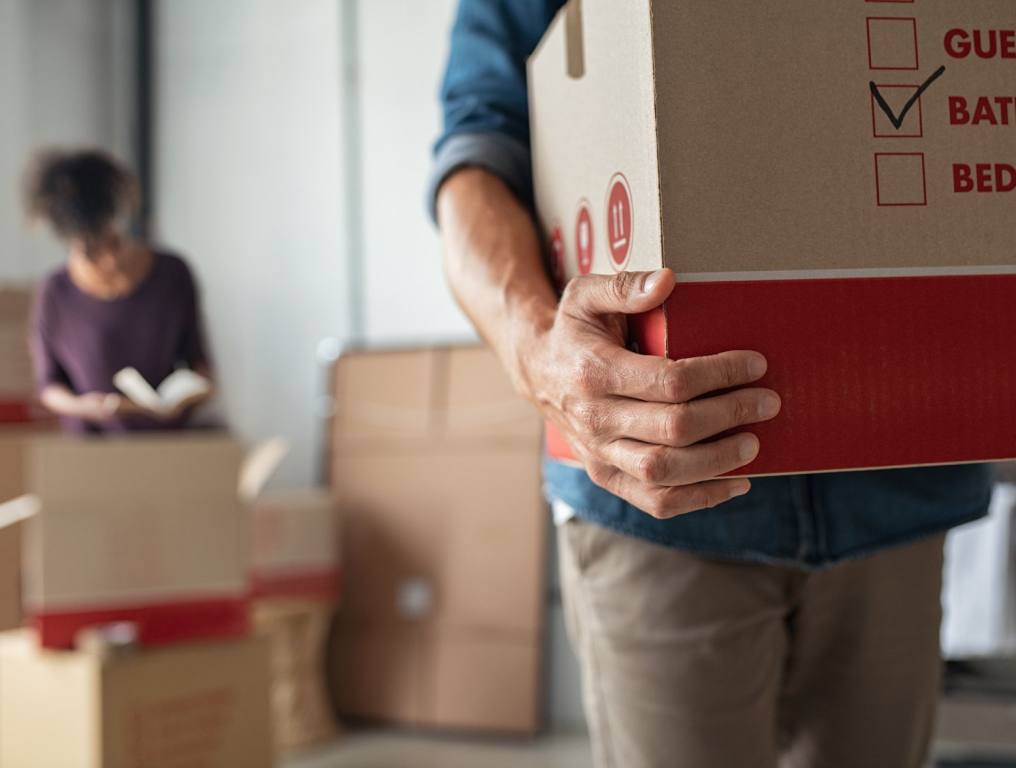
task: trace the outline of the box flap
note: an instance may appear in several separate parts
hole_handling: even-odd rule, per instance
[[[285,438],[277,437],[265,441],[256,446],[249,452],[241,467],[238,484],[238,493],[241,500],[248,504],[252,503],[264,489],[268,482],[291,450],[291,444]]]
[[[19,523],[32,517],[38,513],[41,507],[41,502],[38,496],[31,494],[27,494],[0,504],[0,529]]]

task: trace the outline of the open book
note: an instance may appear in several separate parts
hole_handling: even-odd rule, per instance
[[[134,403],[156,413],[168,414],[188,401],[205,395],[211,391],[211,381],[189,369],[178,369],[161,382],[156,390],[134,367],[128,367],[119,371],[114,377],[114,385]]]

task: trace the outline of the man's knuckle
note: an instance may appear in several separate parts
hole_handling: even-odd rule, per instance
[[[688,504],[691,509],[696,510],[701,510],[710,508],[716,506],[709,493],[703,488],[700,487],[690,488],[688,494]]]
[[[652,448],[639,455],[636,464],[636,472],[639,479],[649,483],[659,483],[666,479],[668,467],[667,454],[663,448]]]
[[[678,406],[668,410],[664,418],[663,429],[665,439],[669,444],[682,445],[689,441],[691,432],[690,415],[687,406]]]
[[[613,474],[605,463],[598,461],[591,461],[587,467],[587,473],[591,481],[598,486],[609,490]]]
[[[616,301],[621,303],[626,302],[632,291],[636,277],[633,273],[627,272],[620,272],[609,281],[608,286],[612,298]]]
[[[666,398],[672,402],[684,402],[690,399],[689,390],[691,375],[688,363],[683,361],[676,361],[664,371],[661,387]]]
[[[748,404],[743,398],[734,398],[732,405],[732,412],[731,417],[733,425],[741,425],[746,424],[752,421],[753,411]]]
[[[589,354],[583,354],[576,359],[573,366],[572,378],[578,391],[587,394],[594,394],[599,391],[602,379],[602,363],[596,356]]]
[[[717,378],[719,383],[719,388],[728,388],[734,386],[737,380],[737,368],[730,358],[725,356],[721,356],[716,359]]]
[[[575,406],[575,417],[582,430],[589,435],[597,437],[602,435],[604,430],[606,419],[602,408],[594,402],[590,401],[583,401]]]

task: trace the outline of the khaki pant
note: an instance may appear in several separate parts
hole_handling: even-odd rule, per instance
[[[938,535],[816,573],[772,566],[714,561],[611,532],[594,524],[573,520],[559,527],[562,584],[569,635],[582,663],[585,705],[597,768],[820,768],[917,768],[923,764],[932,732],[941,671],[939,650],[940,596],[944,536]]]

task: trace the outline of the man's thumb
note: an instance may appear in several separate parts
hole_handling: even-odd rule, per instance
[[[612,276],[600,275],[591,275],[576,277],[568,283],[562,301],[569,304],[569,309],[592,316],[617,313],[634,314],[648,311],[661,305],[671,293],[675,284],[675,275],[669,268],[645,272],[622,272]]]

